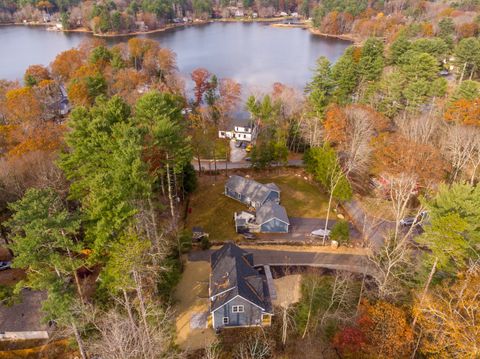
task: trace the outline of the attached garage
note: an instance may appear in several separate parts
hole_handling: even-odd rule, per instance
[[[288,233],[290,224],[286,211],[284,207],[274,202],[267,202],[260,208],[258,210],[256,214],[256,222],[259,227],[259,233]]]

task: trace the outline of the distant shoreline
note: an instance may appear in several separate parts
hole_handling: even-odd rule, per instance
[[[158,33],[186,27],[204,25],[217,22],[222,23],[234,22],[243,23],[252,23],[256,22],[261,23],[273,23],[269,26],[280,28],[302,28],[306,29],[311,33],[318,36],[338,39],[351,42],[355,45],[360,45],[361,41],[353,34],[334,34],[324,33],[314,28],[309,24],[305,22],[291,24],[278,22],[283,20],[292,19],[291,15],[286,17],[274,18],[231,18],[213,19],[190,22],[189,23],[169,24],[164,27],[147,31],[138,31],[122,33],[95,33],[91,30],[84,28],[51,30],[54,32],[77,33],[87,33],[93,36],[103,38],[128,37],[141,35]],[[19,26],[54,27],[53,23],[35,23],[2,23],[0,26]]]
[[[119,37],[136,36],[146,34],[150,34],[168,31],[173,29],[194,26],[203,25],[216,22],[239,22],[243,23],[264,22],[276,22],[291,18],[290,15],[286,17],[274,18],[257,18],[253,19],[235,18],[211,19],[207,20],[201,20],[187,23],[169,24],[164,27],[146,31],[139,31],[120,33],[95,33],[91,30],[82,27],[74,29],[64,29],[52,30],[52,32],[63,32],[67,33],[71,32],[82,33],[87,33],[97,37],[112,38]],[[16,22],[12,23],[2,23],[0,26],[33,26],[50,28],[55,26],[54,23],[31,22],[27,23],[19,22],[21,23]]]
[[[315,35],[329,38],[333,38],[351,42],[356,46],[358,46],[361,44],[361,40],[353,34],[350,33],[346,34],[341,34],[335,35],[337,34],[332,34],[324,33],[310,26],[309,25],[308,29],[311,33]]]

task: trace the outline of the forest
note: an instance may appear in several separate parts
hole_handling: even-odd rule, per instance
[[[45,322],[53,323],[58,337],[71,339],[67,349],[84,358],[296,358],[315,357],[338,358],[477,358],[480,354],[479,266],[480,234],[480,51],[478,5],[476,0],[448,2],[398,1],[372,2],[332,0],[317,4],[255,3],[247,6],[271,6],[278,10],[296,10],[312,17],[316,30],[330,34],[355,34],[356,42],[334,63],[321,56],[304,92],[276,82],[269,93],[253,94],[242,104],[242,87],[232,79],[221,78],[201,67],[190,73],[193,90],[188,92],[176,66],[176,54],[152,40],[135,38],[111,47],[97,39],[85,41],[78,47],[60,53],[49,66],[33,65],[26,69],[23,82],[0,80],[0,237],[14,255],[12,267],[24,270],[24,278],[14,285],[0,285],[1,305],[15,304],[24,287],[48,293],[42,307]],[[228,151],[226,142],[218,139],[218,132],[240,108],[245,109],[261,128],[251,154],[252,173],[280,171],[291,155],[302,156],[307,175],[329,196],[329,207],[355,199],[361,202],[372,197],[393,225],[381,234],[382,247],[372,249],[367,259],[373,271],[360,275],[338,270],[326,276],[312,269],[302,276],[300,303],[276,309],[272,327],[262,330],[239,330],[223,332],[214,343],[192,353],[176,346],[172,293],[183,273],[182,255],[192,249],[191,233],[183,224],[188,200],[202,178],[213,175],[204,171],[196,172],[192,164],[203,158],[220,159]],[[172,8],[195,10],[199,3],[126,2],[120,3],[0,2],[4,18],[43,7],[66,14],[86,14],[80,21],[110,21],[154,13],[157,20],[173,18]],[[420,230],[415,225],[405,228],[400,221],[408,215],[423,223]],[[72,108],[67,116],[60,106],[66,95]],[[378,223],[362,230],[371,238]],[[202,10],[212,16],[212,4],[201,4]]]

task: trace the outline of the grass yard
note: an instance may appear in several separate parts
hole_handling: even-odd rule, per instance
[[[217,182],[213,184],[213,177],[204,177],[200,178],[198,190],[191,196],[189,207],[193,210],[187,217],[186,225],[189,230],[194,226],[202,226],[210,235],[211,242],[236,239],[239,235],[234,232],[233,213],[248,209],[245,205],[223,195],[226,178],[221,176],[217,176]],[[289,217],[325,218],[328,204],[328,197],[320,190],[318,186],[304,179],[302,175],[289,173],[291,174],[275,174],[252,176],[252,178],[262,183],[274,182],[281,188],[281,203],[286,209]],[[335,218],[335,214],[331,213],[331,218]]]
[[[328,205],[328,196],[315,184],[305,180],[303,176],[299,174],[290,174],[286,175],[275,175],[267,177],[259,177],[254,179],[262,183],[273,182],[279,186],[281,190],[281,203],[286,209],[289,217],[322,218],[326,217]],[[331,218],[335,218],[335,214],[331,213]]]

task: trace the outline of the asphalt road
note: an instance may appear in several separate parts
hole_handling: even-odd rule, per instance
[[[362,255],[335,253],[303,252],[298,251],[255,249],[250,248],[246,250],[254,255],[254,265],[289,266],[305,266],[331,269],[344,270],[357,273],[370,273],[367,257]],[[194,251],[189,253],[188,257],[190,261],[209,261],[212,250]]]
[[[251,162],[245,161],[237,162],[233,162],[217,161],[216,166],[218,171],[226,170],[226,166],[229,169],[243,169],[251,167]],[[202,170],[213,170],[215,169],[213,160],[201,160],[201,164]],[[303,160],[299,159],[300,160],[289,160],[287,166],[292,166],[299,167],[303,166]],[[198,161],[194,159],[192,162],[192,164],[197,172],[199,169]],[[280,164],[271,166],[275,167],[279,167],[286,166],[283,164]]]

